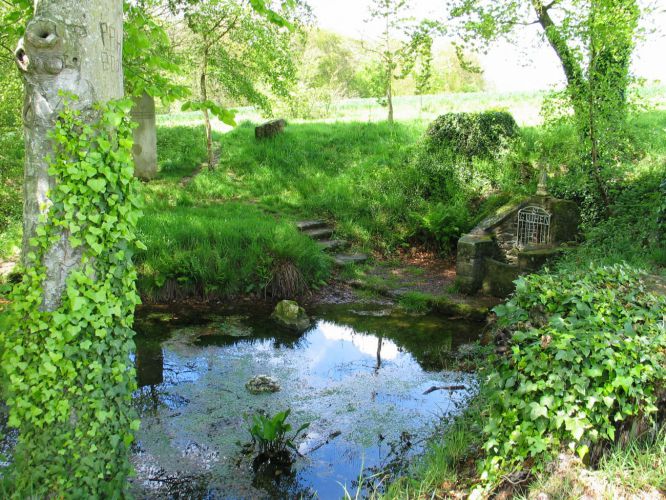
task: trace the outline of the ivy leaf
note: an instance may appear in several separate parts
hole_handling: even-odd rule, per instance
[[[102,178],[96,178],[94,179],[90,179],[86,184],[96,193],[100,193],[104,191],[106,186],[106,180]]]

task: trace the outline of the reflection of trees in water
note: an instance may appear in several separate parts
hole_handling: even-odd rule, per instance
[[[136,342],[135,363],[137,382],[139,388],[159,385],[164,382],[164,355],[162,347],[160,343],[148,342]]]
[[[172,365],[165,363],[164,353],[162,345],[156,342],[136,342],[136,349],[134,357],[138,388],[133,395],[133,403],[140,415],[155,414],[162,405],[174,409],[185,405],[190,402],[184,397],[169,392],[167,387],[176,385],[181,378],[187,374],[197,373],[197,368],[195,363]]]

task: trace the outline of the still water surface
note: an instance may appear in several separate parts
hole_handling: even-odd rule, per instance
[[[314,325],[304,333],[294,333],[277,326],[262,309],[224,311],[208,309],[143,309],[138,315],[136,364],[140,388],[133,398],[142,420],[133,458],[137,473],[132,485],[138,498],[307,498],[340,499],[346,489],[354,496],[360,472],[369,475],[385,469],[395,469],[423,449],[423,443],[442,421],[460,412],[477,387],[474,375],[443,370],[443,360],[460,345],[477,339],[481,327],[477,324],[428,316],[414,316],[377,306],[326,306],[312,312]],[[251,439],[248,431],[250,416],[258,411],[271,415],[290,408],[289,421],[295,429],[307,421],[312,424],[296,442],[299,454],[290,473],[256,475],[252,468],[252,455],[242,450]],[[246,381],[261,373],[278,379],[282,390],[271,394],[251,395],[245,388]],[[464,385],[465,390],[424,392],[433,386]]]

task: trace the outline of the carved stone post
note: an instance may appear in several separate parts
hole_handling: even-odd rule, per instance
[[[122,50],[123,30],[123,0],[89,0],[83,3],[79,0],[40,0],[35,2],[35,16],[29,23],[16,51],[16,62],[22,73],[25,85],[24,125],[25,139],[24,226],[23,249],[24,262],[29,249],[29,241],[34,236],[40,215],[49,209],[48,193],[54,182],[48,173],[48,158],[52,152],[52,143],[48,136],[63,105],[62,91],[75,94],[79,100],[71,104],[93,119],[92,106],[94,102],[116,99],[123,96]],[[57,307],[69,272],[79,264],[80,254],[68,245],[67,235],[63,234],[59,243],[53,246],[46,256],[47,278],[44,284],[44,310],[52,310]]]
[[[133,98],[134,106],[131,113],[133,121],[139,125],[134,131],[134,137],[133,156],[135,164],[135,176],[139,178],[148,180],[153,178],[157,172],[157,144],[155,103],[154,98],[145,92],[141,97]]]

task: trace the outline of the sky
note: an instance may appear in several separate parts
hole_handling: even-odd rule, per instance
[[[500,42],[485,55],[480,55],[480,60],[489,88],[498,91],[524,91],[550,88],[563,84],[564,76],[557,58],[551,47],[539,43],[539,27],[534,26],[522,29],[518,46]],[[320,27],[346,36],[368,40],[375,36],[379,28],[374,28],[363,22],[368,18],[367,10],[371,0],[309,0]],[[637,47],[632,68],[635,75],[650,80],[658,80],[666,84],[666,33],[653,35]],[[412,16],[416,18],[431,17],[443,17],[445,0],[412,0]],[[652,25],[666,27],[666,10],[652,20]]]

